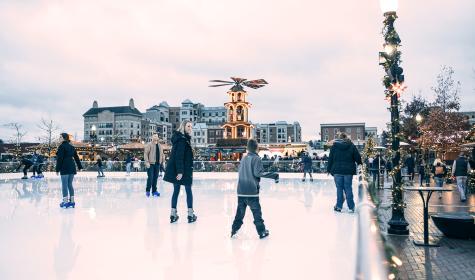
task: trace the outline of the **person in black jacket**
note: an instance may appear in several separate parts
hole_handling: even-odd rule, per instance
[[[412,155],[413,154],[409,154],[408,158],[406,158],[405,163],[406,168],[407,166],[407,172],[409,176],[410,174],[410,180],[412,181],[414,180],[415,172],[415,161]]]
[[[32,178],[42,178],[44,177],[41,170],[44,163],[43,162],[43,158],[41,155],[39,150],[37,151],[35,151],[32,157],[33,167],[33,174]],[[36,175],[37,173],[37,177]]]
[[[74,194],[74,189],[72,184],[74,177],[76,173],[76,164],[79,170],[81,170],[82,166],[76,151],[74,147],[70,144],[69,135],[66,133],[62,133],[61,136],[63,139],[63,141],[58,148],[57,153],[56,174],[61,175],[62,189],[63,200],[60,204],[60,207],[64,208],[75,207]]]
[[[193,151],[190,143],[192,130],[192,122],[185,120],[180,125],[177,131],[175,131],[171,139],[172,145],[172,149],[169,160],[166,166],[164,180],[173,184],[174,185],[174,189],[171,201],[171,209],[170,222],[173,223],[177,221],[179,217],[177,214],[177,201],[181,185],[184,185],[187,196],[188,218],[188,222],[191,223],[196,221],[197,217],[194,213],[193,208],[193,197],[191,188],[193,179]]]
[[[33,162],[29,159],[27,157],[23,157],[20,162],[20,164],[16,169],[17,172],[22,166],[24,166],[23,171],[24,176],[20,179],[28,179],[27,173],[29,168],[33,165]]]
[[[354,212],[355,204],[353,199],[352,184],[352,179],[353,175],[356,175],[356,164],[362,164],[362,159],[356,147],[347,137],[345,133],[339,133],[339,139],[335,140],[331,148],[328,163],[327,172],[331,174],[334,178],[335,184],[337,188],[337,201],[334,210],[338,212],[341,212],[344,200],[343,191],[345,194],[348,207],[350,212]]]
[[[313,182],[312,171],[312,160],[308,154],[309,153],[303,152],[302,155],[301,163],[303,166],[303,177],[302,181],[305,182],[306,178],[306,173],[308,173],[310,177],[310,181]]]

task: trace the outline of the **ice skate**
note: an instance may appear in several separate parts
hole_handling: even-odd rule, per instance
[[[234,237],[237,233],[237,231],[233,230],[232,230],[231,234],[231,238],[235,238]]]
[[[66,208],[75,208],[75,203],[73,200],[72,202],[68,202]]]
[[[302,182],[305,182],[306,179],[304,178],[303,177]]]
[[[197,220],[197,216],[193,214],[192,216],[188,216],[187,219],[188,217],[188,223],[193,223]]]
[[[64,201],[60,203],[60,207],[63,208],[67,208],[69,203],[70,202],[66,202]]]
[[[178,215],[173,216],[172,214],[170,217],[170,223],[174,223],[178,221],[179,217]]]
[[[145,195],[147,196],[145,197],[150,197],[150,192],[147,191]]]
[[[156,197],[160,197],[160,193],[157,191],[156,191],[152,193],[152,196]]]
[[[259,233],[259,238],[262,239],[267,237],[268,235],[269,237],[269,231],[267,230],[262,231],[264,232]]]
[[[26,176],[24,176],[20,179],[28,179],[28,177]]]
[[[189,208],[188,211],[188,223],[192,223],[196,221],[197,220],[197,216],[194,213],[193,209],[191,208]]]
[[[313,178],[310,178],[310,182],[313,182]]]
[[[170,223],[176,223],[174,222],[178,221],[179,217],[177,214],[177,210],[174,208],[171,209],[170,219]]]
[[[338,206],[334,206],[334,211],[339,212],[341,212],[342,209],[337,207]]]

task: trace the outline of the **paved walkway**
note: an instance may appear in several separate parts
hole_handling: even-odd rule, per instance
[[[184,190],[179,198],[179,221],[175,224],[169,224],[171,185],[160,181],[159,188],[162,196],[158,198],[146,198],[144,194],[145,176],[142,172],[125,179],[124,173],[106,173],[107,178],[95,179],[95,173],[81,172],[75,182],[77,208],[73,209],[60,209],[60,183],[57,176],[48,173],[48,179],[36,180],[19,180],[20,174],[0,174],[0,279],[173,279],[244,279],[355,279],[357,216],[346,211],[334,214],[335,188],[332,179],[324,175],[317,175],[315,182],[300,182],[300,174],[282,174],[280,184],[262,179],[261,200],[264,220],[271,233],[267,239],[259,240],[253,224],[251,212],[247,212],[244,225],[235,239],[230,238],[230,229],[236,207],[236,173],[196,173],[193,187],[195,208],[198,218],[196,224],[187,224]]]
[[[386,235],[387,241],[395,250],[397,256],[402,260],[403,264],[399,268],[398,279],[460,279],[464,280],[475,279],[475,241],[471,240],[462,240],[447,238],[436,228],[431,219],[429,219],[429,228],[430,236],[440,240],[440,247],[420,247],[413,244],[414,238],[423,240],[423,213],[422,200],[417,192],[405,192],[405,200],[408,206],[405,210],[405,217],[409,224],[410,235],[406,236]],[[439,212],[475,212],[475,195],[470,195],[465,203],[461,203],[459,195],[455,185],[450,184],[445,186],[454,190],[451,192],[443,193],[442,199],[438,199],[438,193],[434,193],[430,201],[429,210],[429,215]],[[379,218],[383,221],[381,225],[382,233],[387,232],[387,222],[391,216],[390,202],[391,200],[391,189],[379,190],[378,195],[382,202],[378,210]]]

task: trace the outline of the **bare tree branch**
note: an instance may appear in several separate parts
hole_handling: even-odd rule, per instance
[[[14,135],[11,137],[10,142],[14,144],[16,144],[18,150],[20,149],[20,145],[22,142],[23,137],[27,134],[27,132],[23,130],[23,125],[22,125],[19,123],[14,122],[10,123],[4,124],[4,126],[14,130]]]
[[[60,137],[56,135],[60,128],[52,119],[48,120],[46,120],[42,118],[40,123],[37,125],[39,129],[43,131],[43,134],[39,138],[41,142],[45,143],[46,146],[48,150],[48,157],[51,157],[51,153],[53,146],[54,142],[56,142],[59,138]]]
[[[454,73],[454,69],[452,67],[443,65],[437,79],[436,86],[431,88],[435,93],[435,101],[433,105],[440,107],[444,112],[457,111],[460,109],[460,99],[459,94],[461,90],[461,85],[460,81],[455,81],[453,77]]]

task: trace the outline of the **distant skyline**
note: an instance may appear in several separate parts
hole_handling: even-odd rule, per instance
[[[318,139],[319,123],[365,122],[367,126],[377,126],[380,133],[390,119],[381,79],[384,73],[378,62],[378,53],[382,48],[383,39],[381,33],[383,17],[377,1],[330,1],[314,0],[274,1],[267,0],[257,1],[244,0],[237,2],[219,0],[134,0],[81,0],[8,1],[0,0],[0,100],[1,124],[16,122],[23,124],[28,133],[24,140],[35,141],[39,133],[37,126],[42,117],[57,121],[63,130],[83,139],[83,115],[96,99],[100,106],[127,106],[129,98],[134,98],[136,107],[142,111],[165,100],[173,107],[187,99],[213,107],[222,106],[227,101],[226,88],[209,88],[208,80],[235,76],[252,79],[265,78],[270,84],[259,90],[249,90],[249,100],[253,105],[250,115],[251,122],[300,121],[304,140]],[[436,0],[431,1],[400,1],[396,28],[402,40],[402,64],[408,88],[401,98],[408,101],[415,93],[431,98],[437,75],[444,64],[455,69],[455,79],[461,82],[461,111],[475,111],[475,0],[450,1]],[[0,140],[9,141],[12,131],[0,125]]]

